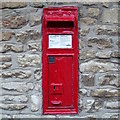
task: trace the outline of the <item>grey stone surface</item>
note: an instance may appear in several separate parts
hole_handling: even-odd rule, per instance
[[[103,100],[99,99],[95,100],[96,99],[87,99],[86,103],[85,104],[85,110],[88,112],[92,112],[100,110],[103,106]]]
[[[88,8],[88,15],[91,17],[95,17],[99,15],[100,13],[100,12],[99,8]]]
[[[13,16],[9,17],[7,20],[7,18],[3,20],[2,24],[3,23],[2,25],[6,28],[9,28],[14,29],[21,28],[27,24],[27,21],[25,16]]]
[[[16,45],[18,44],[5,44],[7,43],[3,44],[0,46],[0,52],[4,52],[3,53],[8,51],[19,52],[23,52],[23,45],[18,45],[20,44]]]
[[[2,9],[2,18],[4,19],[5,18],[9,18],[11,16],[16,16],[17,15],[15,11],[13,10],[15,9]]]
[[[11,116],[6,114],[0,114],[0,119],[4,118],[8,119],[6,118],[11,118]]]
[[[86,111],[90,111],[95,101],[94,99],[92,100],[87,100],[86,103],[85,107]]]
[[[80,119],[86,119],[84,118],[89,119],[93,119],[97,118],[97,115],[91,114],[89,115],[80,116]]]
[[[27,45],[27,50],[33,51],[33,52],[37,51],[41,51],[41,43],[40,45],[41,41],[40,43],[29,42]]]
[[[120,74],[106,73],[108,74],[103,75],[98,78],[99,82],[99,85],[103,85],[101,86],[108,85],[118,86],[116,87],[120,86],[119,75]]]
[[[102,5],[107,8],[108,8],[110,3],[108,2],[103,2]]]
[[[118,97],[119,93],[120,92],[116,89],[109,88],[106,88],[102,89],[98,89],[91,91],[91,96],[98,97]]]
[[[111,58],[112,51],[107,51],[104,50],[100,51],[96,53],[96,57],[101,58]]]
[[[87,95],[87,90],[85,89],[80,89],[80,95]]]
[[[0,62],[10,62],[11,60],[12,59],[10,54],[5,54],[7,55],[0,55]]]
[[[23,3],[19,2],[4,2],[0,3],[0,11],[1,15],[0,20],[0,24],[2,29],[0,31],[0,92],[0,117],[5,118],[33,118],[44,118],[42,119],[48,118],[48,119],[52,118],[56,119],[61,118],[81,119],[84,118],[88,119],[101,118],[118,118],[118,111],[120,107],[118,104],[119,89],[120,85],[119,78],[119,62],[120,54],[117,49],[120,48],[120,41],[118,38],[119,31],[118,22],[118,3],[113,3],[117,0],[114,0],[114,2],[100,2],[98,3],[86,1],[82,2],[44,2],[27,2]],[[42,79],[42,63],[45,61],[42,61],[42,29],[42,17],[43,7],[47,7],[51,6],[55,7],[64,6],[78,6],[78,28],[79,42],[78,40],[79,48],[79,73],[78,110],[78,114],[72,115],[43,115],[43,110]],[[64,71],[64,65],[63,68]]]
[[[111,9],[105,9],[102,15],[102,22],[105,23],[118,23],[118,8],[113,8]]]
[[[35,119],[33,118],[44,119],[48,119],[52,118],[50,119],[57,118],[53,115],[41,115],[43,116],[38,115],[30,114],[32,115],[28,114],[24,115],[25,114],[19,114],[17,115],[15,114],[11,117],[16,118],[24,118],[31,119],[29,118]]]
[[[33,2],[32,1],[31,6],[37,8],[42,8],[43,7],[45,3],[41,2]]]
[[[80,67],[80,71],[83,72],[101,72],[114,71],[118,71],[118,65],[113,63],[108,62],[104,62],[92,60],[89,61],[84,63],[81,63]]]
[[[84,18],[80,18],[80,19],[79,23],[81,24],[92,25],[96,23],[98,21],[95,19],[90,17],[86,17]]]
[[[28,92],[28,91],[33,89],[33,87],[34,87],[32,83],[28,83],[18,82],[10,82],[8,83],[2,83],[2,88],[6,90],[12,90],[20,92],[24,92],[22,93],[27,92]]]
[[[18,56],[18,62],[19,66],[25,67],[29,66],[33,66],[40,65],[41,60],[40,62],[41,57],[40,59],[41,56],[36,54],[26,54],[24,55]]]
[[[7,71],[3,71],[1,74],[1,77],[4,78],[10,78],[8,77],[15,78],[19,78],[23,79],[28,78],[31,76],[31,71],[29,70],[16,69],[16,70]]]
[[[119,33],[118,28],[117,26],[105,25],[98,25],[95,30],[96,30],[96,34],[99,35],[108,35],[113,36],[118,35],[118,31]]]
[[[41,16],[38,14],[33,14],[35,13],[31,14],[30,13],[29,23],[31,27],[37,25],[39,25],[41,22]]]
[[[36,69],[35,68],[34,75],[34,79],[37,80],[41,80],[42,76],[42,72],[40,68]]]
[[[82,60],[93,58],[94,58],[95,54],[94,56],[95,52],[93,50],[89,50],[89,51],[85,49],[86,50],[81,50],[79,53],[79,58]]]
[[[13,37],[14,33],[13,32],[9,32],[5,31],[7,32],[2,32],[2,35],[0,31],[0,41],[8,41]]]
[[[0,104],[0,108],[7,110],[21,110],[25,108],[26,107],[28,106],[25,104]]]
[[[13,8],[11,9],[15,8],[19,8],[26,7],[28,5],[24,2],[2,2],[2,6],[0,7],[5,8]]]
[[[117,43],[116,43],[119,48],[120,48],[120,40],[118,39]]]
[[[8,62],[4,63],[6,62],[2,63],[0,63],[0,69],[6,69],[12,66],[12,63]]]
[[[120,107],[119,101],[117,100],[115,101],[107,101],[105,105],[106,108],[111,109],[119,109]]]
[[[15,95],[17,96],[11,95],[2,95],[4,96],[0,96],[0,102],[3,101],[1,102],[8,103],[13,103],[17,102],[26,103],[28,101],[28,97],[24,95]]]
[[[16,39],[19,43],[19,41],[23,43],[25,43],[30,40],[35,40],[40,38],[40,33],[35,30],[28,30],[26,31],[18,32],[16,35]]]
[[[120,53],[117,49],[116,51],[113,51],[111,55],[112,57],[116,58],[120,58]]]
[[[84,43],[80,38],[79,40],[79,49],[85,48],[84,47]]]
[[[85,86],[94,86],[94,75],[90,74],[82,74],[81,79],[81,80]]]
[[[40,97],[36,95],[32,95],[31,98],[31,111],[35,112],[39,110],[39,104],[40,100],[39,102],[40,98]]]
[[[91,28],[87,27],[83,29],[81,28],[79,32],[79,33],[81,36],[85,36],[89,33],[90,29]]]
[[[119,114],[117,113],[112,112],[114,113],[105,113],[100,117],[103,118],[114,118],[119,119]]]
[[[100,49],[111,48],[113,45],[112,39],[107,38],[109,39],[101,38],[94,37],[92,38],[88,38],[87,45],[90,47],[96,47]]]

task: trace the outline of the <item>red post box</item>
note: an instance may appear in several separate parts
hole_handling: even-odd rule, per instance
[[[42,83],[43,95],[43,114],[76,114],[78,111],[78,10],[77,8],[72,6],[73,7],[64,7],[44,8],[43,10],[43,14],[42,35],[42,52],[43,50],[42,57],[42,75],[43,79]]]

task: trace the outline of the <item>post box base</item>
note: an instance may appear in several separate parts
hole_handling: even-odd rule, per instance
[[[59,109],[50,110],[52,109],[48,110],[48,109],[44,111],[43,112],[44,115],[53,114],[77,114],[78,113],[77,110],[73,109],[61,109],[57,110]]]

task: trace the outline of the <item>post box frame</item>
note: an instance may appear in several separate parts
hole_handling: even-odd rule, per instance
[[[77,114],[78,112],[78,8],[73,6],[68,6],[70,7],[63,6],[65,7],[57,7],[43,8],[43,14],[42,21],[43,19],[42,28],[42,82],[43,100],[43,114]],[[51,56],[72,56],[73,64],[73,85],[72,83],[73,88],[71,88],[73,91],[73,105],[72,107],[60,108],[54,107],[50,108],[48,103],[49,101],[48,94],[49,88],[50,90],[48,83],[48,57]],[[48,48],[48,35],[51,35],[49,34],[64,35],[72,35],[72,48],[66,48],[68,49],[62,48],[61,49],[55,48]],[[50,28],[48,30],[47,26],[47,22],[50,21],[57,21],[72,21],[74,24],[74,28],[73,26],[72,30],[69,28],[62,29],[60,28],[56,30],[58,31],[54,31],[54,29]],[[60,16],[63,16],[63,12],[65,14],[69,14],[61,18]],[[53,14],[52,16],[50,15]],[[65,13],[64,12],[65,10]],[[62,19],[63,18],[65,19]]]

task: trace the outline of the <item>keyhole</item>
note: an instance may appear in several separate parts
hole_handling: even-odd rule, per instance
[[[54,85],[54,89],[55,91],[55,87]]]

